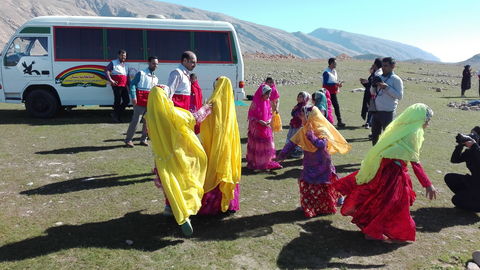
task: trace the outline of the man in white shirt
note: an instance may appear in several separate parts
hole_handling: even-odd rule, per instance
[[[114,122],[121,122],[121,116],[130,102],[128,91],[128,80],[127,71],[128,69],[126,65],[127,53],[125,50],[121,49],[118,53],[118,59],[114,59],[107,65],[105,70],[106,76],[112,87],[114,95],[114,111],[111,115]]]
[[[345,125],[342,121],[340,110],[340,104],[339,106],[337,95],[340,90],[339,90],[342,86],[342,82],[338,81],[338,77],[336,69],[337,63],[335,58],[328,58],[328,66],[325,70],[322,75],[323,79],[323,87],[329,91],[330,95],[331,102],[337,119],[337,126],[340,128],[345,127]]]
[[[190,74],[196,66],[197,62],[197,58],[194,52],[189,51],[185,51],[181,57],[181,64],[174,70],[170,73],[167,85],[169,87],[170,91],[169,95],[173,102],[176,107],[182,108],[188,111],[190,107],[191,91],[191,87]]]

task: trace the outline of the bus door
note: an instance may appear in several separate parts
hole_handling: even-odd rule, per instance
[[[3,86],[6,102],[12,102],[22,100],[22,90],[28,85],[40,83],[47,83],[51,82],[52,76],[52,67],[51,58],[49,55],[49,46],[48,37],[44,36],[20,36],[13,39],[3,57],[2,72],[3,82]]]

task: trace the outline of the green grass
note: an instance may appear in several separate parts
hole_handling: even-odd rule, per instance
[[[416,242],[408,244],[389,244],[366,241],[349,219],[338,214],[308,219],[294,209],[298,206],[298,187],[296,182],[302,163],[297,160],[284,161],[285,168],[276,172],[253,174],[244,171],[241,184],[241,210],[234,215],[222,218],[194,217],[194,237],[184,238],[172,218],[162,217],[163,195],[151,182],[152,153],[148,148],[138,146],[132,149],[122,148],[127,124],[109,124],[109,110],[95,107],[86,107],[63,113],[53,120],[30,119],[21,105],[0,104],[0,269],[202,269],[349,268],[428,269],[462,269],[473,250],[479,248],[479,215],[453,209],[450,200],[452,194],[443,183],[443,175],[447,172],[467,173],[465,166],[448,163],[454,147],[454,135],[458,132],[467,132],[480,122],[480,112],[463,111],[445,106],[449,101],[459,101],[459,86],[442,84],[440,80],[460,82],[461,67],[452,65],[399,63],[397,71],[400,76],[425,80],[417,83],[413,80],[405,81],[405,98],[400,102],[399,111],[416,102],[423,102],[432,107],[435,112],[431,128],[427,129],[421,162],[440,193],[437,201],[428,201],[424,196],[424,191],[413,176],[417,200],[411,209],[418,228]],[[334,162],[341,176],[357,169],[365,153],[371,146],[360,117],[362,94],[348,91],[361,86],[357,78],[366,77],[370,62],[350,60],[339,62],[339,76],[346,81],[339,97],[343,117],[348,127],[340,131],[354,146],[348,155],[334,156]],[[246,82],[254,82],[269,75],[290,85],[278,85],[281,96],[281,114],[284,125],[288,124],[290,112],[298,92],[305,90],[312,92],[320,87],[320,78],[326,61],[282,60],[271,61],[246,59]],[[237,107],[242,141],[246,142],[246,114],[249,107]],[[287,130],[283,130],[275,138],[277,149],[283,147]],[[249,83],[246,90],[251,95],[257,85]],[[444,87],[443,92],[436,92],[431,87]],[[125,240],[132,240],[134,245],[128,246]],[[245,155],[246,146],[243,142],[242,147]],[[473,88],[479,87],[474,79]],[[472,96],[476,90],[466,93]]]

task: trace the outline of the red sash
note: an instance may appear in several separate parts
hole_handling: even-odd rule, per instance
[[[328,90],[330,94],[337,94],[339,92],[339,88],[338,85],[323,85],[323,89],[324,88]]]
[[[191,96],[189,95],[180,95],[174,94],[172,98],[172,100],[174,104],[175,107],[179,107],[185,109],[185,110],[189,110],[190,106],[190,102]]]
[[[147,106],[148,96],[150,92],[151,91],[140,90],[136,90],[137,104],[139,106]]]
[[[120,87],[125,87],[127,84],[127,76],[125,75],[114,75],[112,74],[111,76],[112,80],[116,81],[117,82],[117,86]]]

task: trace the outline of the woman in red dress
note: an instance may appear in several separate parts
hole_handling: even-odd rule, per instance
[[[341,193],[347,196],[341,210],[342,215],[353,217],[352,222],[360,228],[367,239],[378,240],[407,241],[415,241],[415,223],[410,215],[410,208],[416,197],[408,171],[406,163],[410,162],[414,172],[421,184],[426,190],[426,194],[429,199],[436,198],[436,190],[428,178],[419,162],[420,149],[424,139],[424,130],[428,125],[433,112],[427,105],[419,103],[409,107],[396,119],[389,125],[377,144],[369,150],[361,166],[360,170],[349,175],[334,183],[334,187]]]

